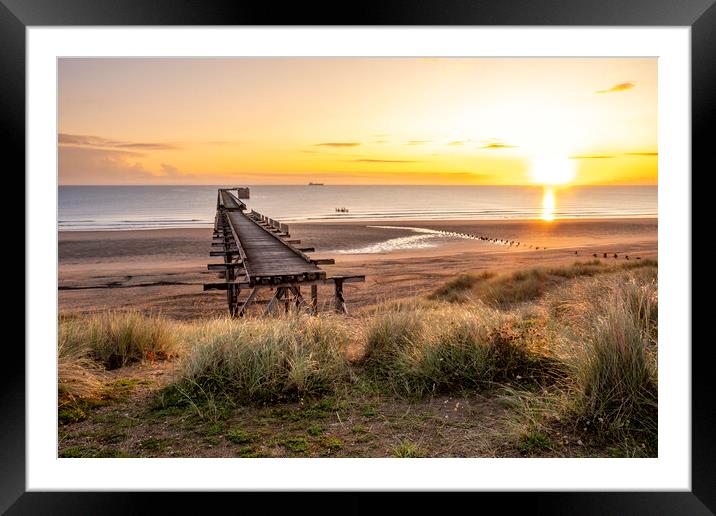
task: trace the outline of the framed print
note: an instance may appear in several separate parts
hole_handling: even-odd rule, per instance
[[[540,9],[525,2],[367,7],[350,19],[334,18],[316,8],[272,13],[260,6],[99,4],[89,9],[80,2],[18,2],[1,0],[4,144],[26,171],[26,347],[5,376],[4,409],[10,424],[3,428],[3,487],[0,504],[9,514],[136,510],[143,500],[119,491],[177,492],[330,491],[460,491],[546,512],[711,514],[715,507],[707,347],[692,337],[692,169],[713,162],[705,134],[712,119],[716,9],[709,1],[631,4],[554,1]],[[370,499],[352,495],[356,507]]]

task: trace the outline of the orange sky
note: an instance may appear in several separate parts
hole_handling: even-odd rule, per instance
[[[59,184],[304,184],[310,181],[337,184],[657,184],[657,59],[363,58],[294,58],[80,59],[59,60]]]

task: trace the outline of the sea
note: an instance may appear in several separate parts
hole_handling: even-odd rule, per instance
[[[528,219],[657,217],[657,186],[582,186],[551,188],[536,186],[417,186],[259,185],[250,187],[250,197],[246,202],[249,208],[284,222],[311,222],[349,220],[394,221],[440,219],[504,220],[509,219]],[[212,227],[214,219],[217,189],[234,185],[201,186],[58,186],[58,231],[133,230],[175,228]]]

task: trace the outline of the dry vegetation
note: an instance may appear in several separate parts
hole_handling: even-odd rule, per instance
[[[348,318],[326,314],[316,317],[296,312],[280,318],[219,319],[188,324],[135,313],[110,313],[92,318],[61,318],[59,337],[60,456],[396,456],[656,456],[657,446],[657,263],[646,260],[615,266],[594,261],[559,268],[537,269],[502,275],[487,273],[459,276],[426,298],[382,304]],[[143,383],[145,368],[160,371],[161,380]]]

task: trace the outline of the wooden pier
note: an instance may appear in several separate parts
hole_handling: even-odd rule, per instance
[[[225,282],[204,284],[204,290],[226,290],[229,313],[233,316],[243,316],[255,300],[259,289],[272,289],[273,294],[266,307],[265,313],[273,313],[282,303],[286,312],[292,305],[316,313],[318,308],[318,286],[332,284],[334,288],[334,306],[337,311],[347,313],[343,290],[344,283],[365,281],[365,275],[327,277],[319,265],[335,263],[333,259],[314,260],[305,253],[314,252],[313,248],[296,246],[301,240],[291,239],[288,226],[252,210],[247,213],[247,206],[240,198],[248,198],[248,188],[218,189],[211,256],[223,256],[223,263],[208,264],[208,270],[218,271]],[[310,300],[306,301],[301,290],[303,286],[311,288]],[[245,290],[247,294],[241,302],[241,292]]]

